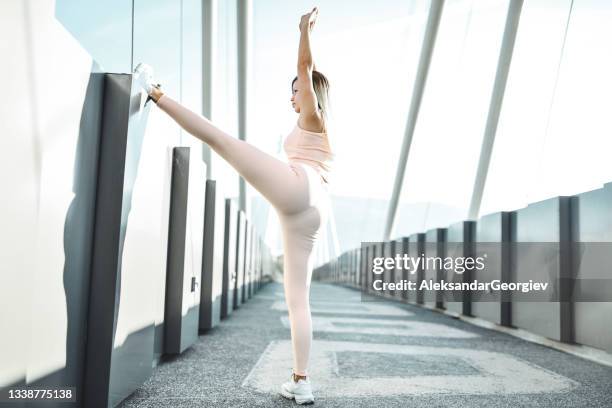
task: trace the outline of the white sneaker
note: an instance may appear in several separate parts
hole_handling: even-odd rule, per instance
[[[280,392],[283,397],[290,399],[295,399],[296,403],[301,405],[304,404],[310,404],[314,403],[314,397],[312,393],[311,384],[309,380],[299,379],[297,383],[293,381],[293,376],[289,381],[282,384]]]
[[[149,95],[155,85],[153,77],[154,75],[153,68],[148,65],[143,63],[139,63],[134,70],[133,74],[134,78],[145,91]]]

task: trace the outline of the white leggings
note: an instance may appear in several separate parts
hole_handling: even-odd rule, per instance
[[[245,141],[232,137],[215,126],[207,119],[183,106],[166,95],[162,95],[156,104],[185,130],[207,144],[224,159],[250,184],[264,196],[276,210],[281,226],[283,242],[284,291],[289,313],[293,351],[293,372],[299,375],[307,375],[308,365],[312,339],[312,325],[309,301],[310,284],[313,266],[314,244],[327,220],[329,208],[329,200],[328,189],[317,171],[309,165],[294,161],[286,163],[266,153]]]

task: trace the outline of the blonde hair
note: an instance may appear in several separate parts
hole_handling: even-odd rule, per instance
[[[329,82],[327,78],[320,72],[316,70],[312,70],[312,79],[314,91],[317,98],[318,109],[322,114],[325,121],[328,121],[330,104],[329,99]],[[291,87],[297,81],[298,77],[297,76],[292,80]]]

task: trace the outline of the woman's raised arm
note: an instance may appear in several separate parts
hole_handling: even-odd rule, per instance
[[[318,109],[318,100],[313,86],[312,73],[314,66],[310,43],[310,33],[315,23],[318,16],[318,8],[314,7],[312,11],[302,16],[299,24],[300,32],[300,40],[298,50],[297,75],[297,90],[300,94],[301,105],[300,108],[300,115],[298,122],[302,128],[321,128],[322,120],[321,114]]]

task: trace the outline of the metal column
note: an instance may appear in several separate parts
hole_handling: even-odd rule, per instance
[[[247,134],[248,124],[247,120],[248,116],[248,84],[249,86],[248,76],[250,65],[251,35],[250,37],[251,23],[251,0],[238,0],[237,17],[237,26],[238,74],[238,105],[239,137],[242,141],[247,139]],[[250,213],[247,209],[246,188],[246,184],[244,179],[240,176],[239,183],[239,209],[245,211],[246,215]]]
[[[213,62],[215,54],[217,0],[203,0],[202,5],[202,100],[202,115],[212,120],[213,77],[214,71],[214,66]],[[202,158],[206,165],[206,179],[212,179],[212,170],[211,149],[206,143],[202,143]]]
[[[523,2],[523,0],[511,0],[509,4],[497,68],[485,129],[477,171],[472,194],[468,215],[468,219],[475,220],[478,216],[494,143],[499,118],[500,114],[512,56]]]
[[[385,241],[389,240],[392,233],[395,221],[399,199],[402,189],[403,182],[405,174],[406,164],[424,91],[439,24],[444,3],[444,0],[432,0],[430,8],[419,61],[419,64],[416,75],[414,89],[407,119],[405,132],[396,174],[395,178],[393,191],[389,206],[384,234],[382,240]]]

